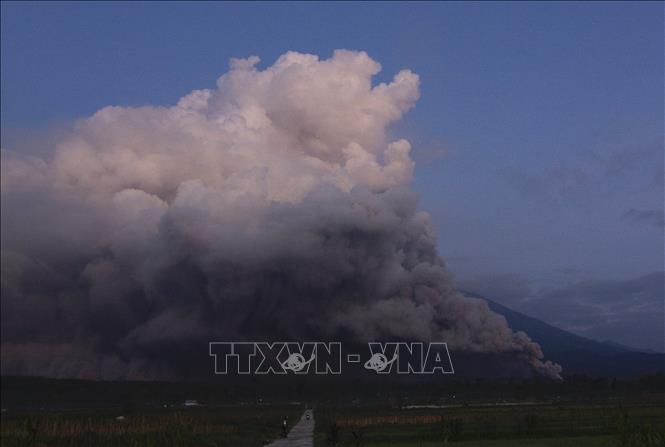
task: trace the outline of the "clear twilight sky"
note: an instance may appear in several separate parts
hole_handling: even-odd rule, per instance
[[[21,3],[1,3],[2,149],[21,151],[22,146],[46,145],[78,118],[88,116],[104,106],[171,105],[191,90],[214,87],[216,79],[228,69],[229,58],[259,56],[259,69],[271,65],[280,54],[292,50],[329,58],[335,48],[364,50],[384,67],[375,82],[387,81],[404,67],[421,76],[420,98],[415,108],[392,129],[394,136],[407,138],[413,145],[416,164],[414,187],[421,197],[421,207],[431,213],[437,229],[440,252],[460,286],[577,334],[645,349],[665,350],[663,265],[664,83],[664,6],[662,2],[560,3],[247,3]]]

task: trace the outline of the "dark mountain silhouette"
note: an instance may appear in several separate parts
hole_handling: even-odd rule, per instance
[[[660,373],[665,373],[665,354],[634,349],[612,342],[601,342],[573,334],[550,325],[542,321],[511,309],[474,293],[464,291],[466,296],[484,299],[493,311],[505,317],[509,325],[513,330],[526,332],[535,341],[540,344],[546,358],[562,365],[564,376],[569,376],[575,374],[583,374],[606,377],[632,377],[645,374]]]

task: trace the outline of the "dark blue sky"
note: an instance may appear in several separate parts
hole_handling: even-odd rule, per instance
[[[365,50],[384,67],[376,82],[391,78],[400,68],[409,68],[421,76],[421,100],[393,132],[412,141],[417,164],[414,185],[436,222],[441,253],[462,284],[475,287],[511,306],[538,314],[539,307],[548,311],[540,317],[583,334],[662,349],[662,287],[652,280],[643,284],[635,279],[663,270],[663,3],[657,3],[349,3],[259,3],[237,4],[199,3],[2,3],[2,148],[17,149],[29,134],[42,134],[107,105],[169,105],[193,89],[213,87],[231,57],[260,56],[264,68],[289,49],[329,57],[336,48]],[[630,292],[660,303],[661,314],[633,321],[635,327],[648,320],[655,330],[638,339],[622,339],[630,303],[605,318],[580,325],[568,317],[569,305],[556,306],[564,290],[604,281],[626,281],[638,288]],[[584,286],[585,293],[567,293],[591,315],[598,315],[604,301]],[[604,294],[619,288],[601,287]],[[616,331],[609,323],[620,318]]]

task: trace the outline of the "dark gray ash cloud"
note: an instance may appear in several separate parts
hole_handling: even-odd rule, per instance
[[[512,332],[504,318],[491,312],[483,301],[466,298],[457,292],[436,251],[435,235],[428,214],[419,210],[416,196],[408,189],[413,167],[407,140],[388,141],[386,128],[414,105],[418,97],[418,76],[404,69],[390,83],[372,86],[372,77],[381,67],[363,52],[337,51],[331,59],[289,52],[263,71],[254,68],[259,58],[232,61],[230,71],[218,80],[216,89],[193,91],[172,107],[105,108],[76,124],[74,131],[46,156],[2,152],[2,373],[94,378],[170,378],[185,375],[193,352],[206,351],[208,340],[257,338],[300,339],[343,337],[361,341],[395,337],[447,341],[454,350],[508,354],[542,374],[557,378],[561,367],[543,360],[542,350],[523,333]]]

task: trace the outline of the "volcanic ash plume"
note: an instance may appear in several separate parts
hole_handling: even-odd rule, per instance
[[[363,52],[337,51],[329,60],[289,51],[264,71],[256,68],[259,58],[231,60],[230,71],[219,78],[216,89],[192,91],[172,107],[107,107],[77,123],[71,134],[42,157],[2,151],[2,373],[114,379],[176,377],[188,352],[206,351],[209,340],[240,339],[329,339],[343,337],[361,342],[391,338],[448,342],[451,349],[512,355],[542,374],[557,378],[560,366],[542,360],[542,350],[523,333],[510,330],[504,318],[491,312],[483,301],[462,297],[455,289],[436,252],[435,237],[428,214],[417,209],[417,197],[408,189],[413,167],[407,140],[389,141],[386,129],[418,100],[418,75],[404,69],[390,82],[372,86],[372,78],[381,67]]]

